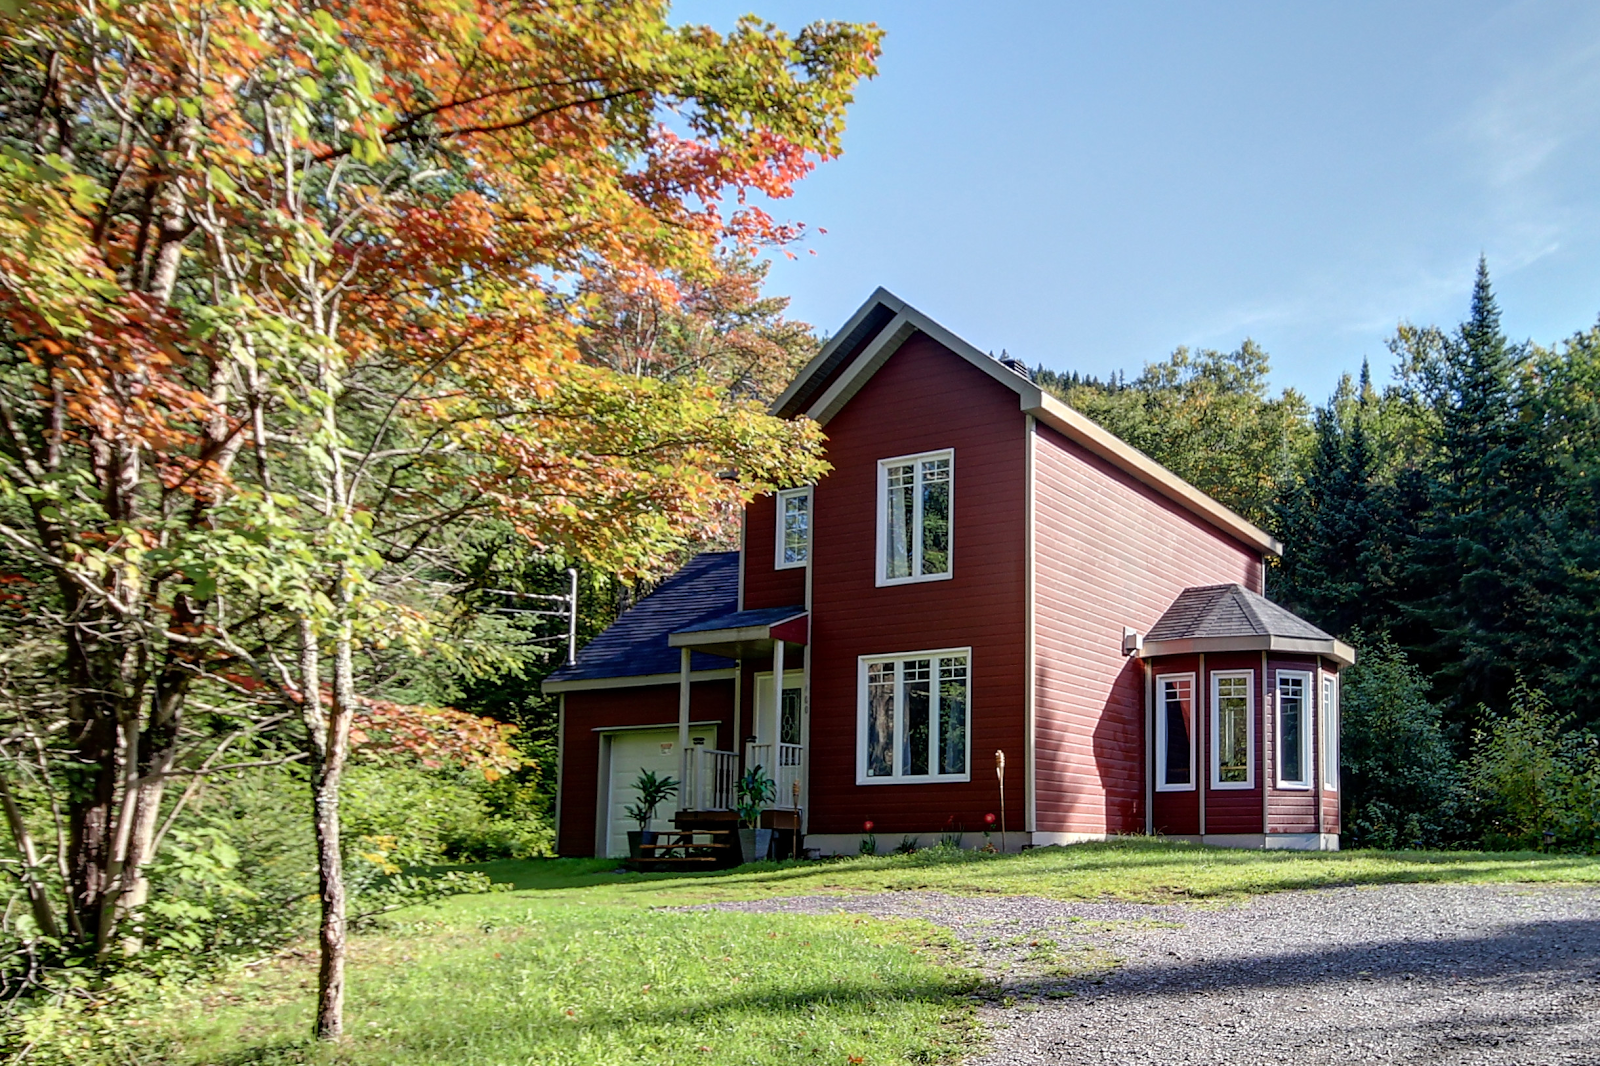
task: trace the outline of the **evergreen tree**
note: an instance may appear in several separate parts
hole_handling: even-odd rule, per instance
[[[1345,377],[1329,403],[1314,414],[1315,442],[1305,476],[1288,480],[1276,513],[1286,552],[1273,574],[1273,594],[1284,604],[1331,632],[1342,635],[1358,625],[1369,627],[1387,625],[1391,615],[1386,599],[1374,600],[1374,586],[1383,584],[1384,553],[1378,539],[1382,527],[1376,512],[1378,461],[1366,429],[1374,399],[1368,370],[1364,363],[1359,390]]]
[[[1511,689],[1522,613],[1518,569],[1536,525],[1532,509],[1537,499],[1530,442],[1521,418],[1519,372],[1528,355],[1525,346],[1511,344],[1503,333],[1486,263],[1480,258],[1469,317],[1443,347],[1440,360],[1423,374],[1438,424],[1432,457],[1426,465],[1426,506],[1409,550],[1410,584],[1422,593],[1409,609],[1420,626],[1420,659],[1457,710],[1496,701]]]

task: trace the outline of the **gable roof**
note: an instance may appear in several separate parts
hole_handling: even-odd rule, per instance
[[[668,644],[669,633],[736,612],[738,593],[738,552],[707,552],[697,556],[577,652],[576,661],[553,672],[543,683],[545,692],[557,692],[586,686],[585,682],[619,678],[677,678],[680,665],[680,650]],[[736,663],[720,656],[695,651],[691,657],[691,672],[732,670]]]
[[[1144,636],[1142,654],[1147,657],[1210,651],[1272,650],[1325,655],[1347,665],[1354,663],[1354,649],[1293,613],[1236,583],[1185,589]]]
[[[1284,546],[1277,539],[1040,388],[1035,383],[971,345],[880,286],[808,364],[771,407],[772,413],[789,419],[804,414],[825,425],[854,396],[897,349],[918,332],[928,336],[1019,395],[1020,409],[1228,535],[1266,554],[1281,555]]]

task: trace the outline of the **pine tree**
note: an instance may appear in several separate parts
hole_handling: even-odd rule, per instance
[[[1340,635],[1359,625],[1382,625],[1388,619],[1374,616],[1370,592],[1375,556],[1373,498],[1376,463],[1364,425],[1367,415],[1360,393],[1354,396],[1347,376],[1332,399],[1314,415],[1315,443],[1308,472],[1282,496],[1277,515],[1286,547],[1273,592],[1282,602],[1329,631]],[[1370,378],[1362,381],[1370,391]]]
[[[1419,657],[1458,710],[1497,700],[1508,691],[1514,679],[1520,617],[1518,568],[1535,521],[1529,508],[1537,499],[1530,442],[1520,417],[1519,369],[1527,354],[1524,346],[1510,344],[1503,332],[1486,262],[1480,258],[1469,317],[1443,347],[1442,362],[1428,378],[1438,425],[1433,454],[1426,468],[1426,506],[1409,549],[1410,583],[1421,595],[1409,609],[1421,627]]]

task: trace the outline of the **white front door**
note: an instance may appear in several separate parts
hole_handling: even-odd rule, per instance
[[[760,673],[755,676],[756,712],[755,730],[758,740],[745,751],[747,768],[759,764],[774,783],[776,792],[771,805],[780,809],[796,806],[795,784],[805,787],[801,779],[804,702],[804,671],[785,671],[781,702],[776,698],[772,672]]]
[[[670,728],[621,731],[610,735],[609,795],[604,797],[608,811],[605,856],[619,858],[628,856],[627,832],[639,829],[638,824],[623,812],[638,799],[634,781],[643,770],[654,771],[658,777],[678,778],[682,770],[676,726]],[[680,807],[680,797],[675,796],[662,803],[649,827],[656,830],[672,828],[672,815]],[[707,747],[715,747],[715,727],[690,727],[691,745],[697,740]]]
[[[790,744],[801,744],[801,716],[803,707],[804,671],[785,671],[784,698],[781,708],[774,697],[773,674],[769,672],[758,673],[755,677],[756,710],[755,731],[758,744],[767,745],[779,742]]]

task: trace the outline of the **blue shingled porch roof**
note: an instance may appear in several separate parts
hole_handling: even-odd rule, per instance
[[[577,652],[576,662],[562,667],[547,677],[545,684],[678,673],[681,653],[667,642],[671,633],[733,614],[737,610],[739,555],[735,552],[707,552],[696,557]],[[694,672],[734,668],[734,660],[694,651],[690,667]]]

